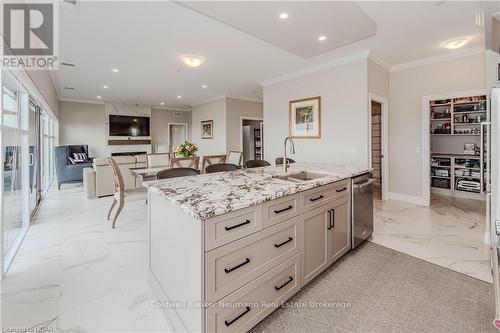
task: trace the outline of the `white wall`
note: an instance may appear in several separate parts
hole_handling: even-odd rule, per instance
[[[226,134],[227,140],[227,144],[226,148],[228,153],[230,150],[242,151],[240,137],[241,117],[259,118],[263,118],[263,104],[260,102],[255,102],[232,98],[227,98],[226,101],[227,123],[227,129]]]
[[[422,105],[424,96],[452,93],[462,91],[481,89],[485,89],[485,67],[483,54],[478,54],[391,72],[390,78],[389,126],[390,170],[390,192],[418,198],[422,197],[423,193],[422,142]]]
[[[61,145],[82,144],[87,144],[89,147],[89,152],[90,156],[106,156],[105,141],[105,134],[107,130],[104,109],[104,104],[79,103],[73,102],[67,102],[61,101],[59,105],[59,122],[60,136],[59,140]]]
[[[192,141],[197,144],[199,148],[198,155],[209,155],[226,154],[226,98],[224,97],[219,99],[199,105],[193,107],[192,112]],[[201,122],[206,120],[213,120],[213,139],[201,139]]]
[[[174,111],[159,109],[152,109],[142,106],[138,107],[116,103],[107,103],[107,112],[104,104],[98,104],[74,102],[67,102],[61,101],[59,104],[60,122],[59,126],[60,130],[60,145],[75,144],[89,144],[89,152],[91,156],[109,156],[111,152],[110,149],[120,148],[122,150],[131,151],[135,148],[143,151],[152,145],[141,145],[107,146],[108,134],[108,115],[112,113],[135,115],[151,116],[151,136],[152,144],[168,144],[168,133],[167,126],[168,122],[187,122],[190,128],[191,122],[191,112],[183,112],[180,118],[173,115]]]
[[[368,91],[376,94],[387,99],[389,98],[390,90],[390,75],[388,71],[384,68],[368,58]]]
[[[263,87],[264,107],[264,133],[265,159],[271,162],[283,154],[283,139],[289,135],[289,101],[314,96],[321,96],[321,139],[295,139],[296,154],[292,158],[298,161],[310,161],[332,163],[342,165],[353,165],[366,166],[368,162],[368,136],[367,125],[368,121],[367,92],[367,60],[363,59],[335,67],[267,86]]]
[[[168,147],[169,143],[168,123],[188,123],[188,140],[191,140],[192,127],[191,129],[192,114],[191,111],[177,111],[161,109],[154,109],[154,107],[151,111],[152,120],[151,125],[151,130],[153,151],[157,145],[162,145]]]

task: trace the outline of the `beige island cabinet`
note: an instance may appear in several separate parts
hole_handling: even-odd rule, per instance
[[[347,177],[333,177],[319,185],[298,187],[291,191],[281,191],[281,187],[293,186],[272,178],[272,199],[245,207],[240,197],[228,200],[224,195],[211,192],[214,200],[208,205],[200,193],[188,193],[185,198],[174,197],[182,191],[178,188],[184,186],[187,192],[194,191],[194,184],[185,185],[171,184],[177,192],[170,190],[167,184],[162,185],[163,191],[154,191],[149,187],[148,195],[149,223],[149,261],[148,265],[150,282],[158,300],[157,305],[162,308],[175,331],[198,332],[243,332],[252,328],[344,254],[351,249],[351,174]],[[213,211],[210,216],[200,216],[204,205],[210,206]],[[199,206],[199,211],[189,211],[189,203]],[[258,191],[259,181],[247,186],[258,187],[247,191]],[[214,207],[222,207],[219,215]],[[209,191],[218,191],[217,184]],[[201,182],[202,178],[188,181]],[[198,200],[189,195],[198,195]]]

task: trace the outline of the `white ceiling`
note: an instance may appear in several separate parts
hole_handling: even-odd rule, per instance
[[[314,31],[320,29],[319,23],[324,21],[326,28],[318,33],[333,34],[335,30],[328,22],[326,7],[332,3],[308,2],[306,11],[303,2],[278,2],[243,3],[212,2],[202,5],[210,10],[210,16],[204,15],[201,6],[196,11],[174,2],[85,2],[74,5],[62,2],[60,12],[60,52],[62,61],[75,64],[74,68],[62,68],[54,74],[61,99],[97,100],[95,96],[100,95],[107,101],[148,104],[158,107],[163,100],[168,107],[183,108],[223,94],[230,96],[259,100],[262,94],[259,82],[328,62],[370,48],[390,66],[428,57],[452,53],[439,45],[446,39],[466,35],[473,39],[466,47],[484,45],[482,30],[475,25],[474,16],[478,3],[448,1],[439,6],[434,2],[358,2],[359,7],[377,24],[377,35],[355,42],[351,42],[369,33],[370,21],[354,10],[352,20],[362,20],[363,30],[350,23],[349,16],[342,15],[342,32],[337,39],[329,36],[325,45],[316,47],[317,42]],[[206,62],[196,70],[187,67],[178,59],[181,54],[196,54],[205,57]],[[286,23],[291,29],[277,31],[270,18],[275,17],[278,25],[278,15],[282,10],[291,14]],[[222,18],[214,19],[216,13],[223,13],[226,21],[231,20],[230,25],[222,23]],[[333,50],[326,50],[348,42],[353,43]],[[298,55],[308,56],[327,51],[308,59]],[[111,68],[120,68],[120,73],[113,73]],[[305,26],[303,22],[315,22]],[[266,39],[266,28],[270,32]],[[75,90],[64,90],[72,86]],[[305,50],[296,47],[303,45]],[[301,15],[298,24],[297,15]]]
[[[291,2],[269,1],[252,2],[230,1],[216,3],[207,1],[183,1],[182,4],[199,12],[254,36],[305,58],[309,58],[372,36],[376,35],[376,24],[355,2],[325,1],[313,3],[302,1]],[[286,13],[289,17],[284,20],[278,18],[280,13]],[[320,43],[318,37],[322,35],[328,38]],[[356,27],[355,29],[347,27]]]

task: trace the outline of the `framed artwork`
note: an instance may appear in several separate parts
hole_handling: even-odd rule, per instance
[[[201,121],[201,139],[213,139],[213,120],[207,120],[205,121]]]
[[[289,135],[293,138],[307,138],[312,139],[321,138],[321,96],[295,100],[289,102]]]

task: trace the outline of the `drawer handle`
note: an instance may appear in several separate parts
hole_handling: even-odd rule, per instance
[[[290,276],[288,280],[285,283],[278,287],[276,286],[274,287],[276,291],[278,291],[293,281],[293,277]]]
[[[345,187],[341,189],[337,189],[336,192],[342,192],[347,190],[347,187]]]
[[[321,195],[315,198],[310,198],[309,200],[312,202],[325,198],[323,197],[325,196]]]
[[[292,237],[289,237],[288,240],[285,241],[279,244],[274,244],[274,247],[278,248],[294,240],[293,239]]]
[[[228,322],[229,321],[225,320],[225,325],[228,326],[229,326],[245,315],[249,312],[250,312],[251,308],[248,306],[247,305],[245,311],[240,314],[235,318]]]
[[[274,210],[274,213],[277,214],[290,210],[294,207],[290,205],[291,206],[289,206],[286,208],[285,208],[278,210]]]
[[[239,227],[247,224],[251,223],[251,221],[247,219],[246,221],[239,224],[227,227],[226,225],[225,230],[228,231]]]
[[[242,263],[238,264],[238,265],[228,269],[229,268],[226,268],[224,269],[225,273],[229,273],[249,263],[250,263],[251,260],[249,258],[245,258],[247,259]]]

